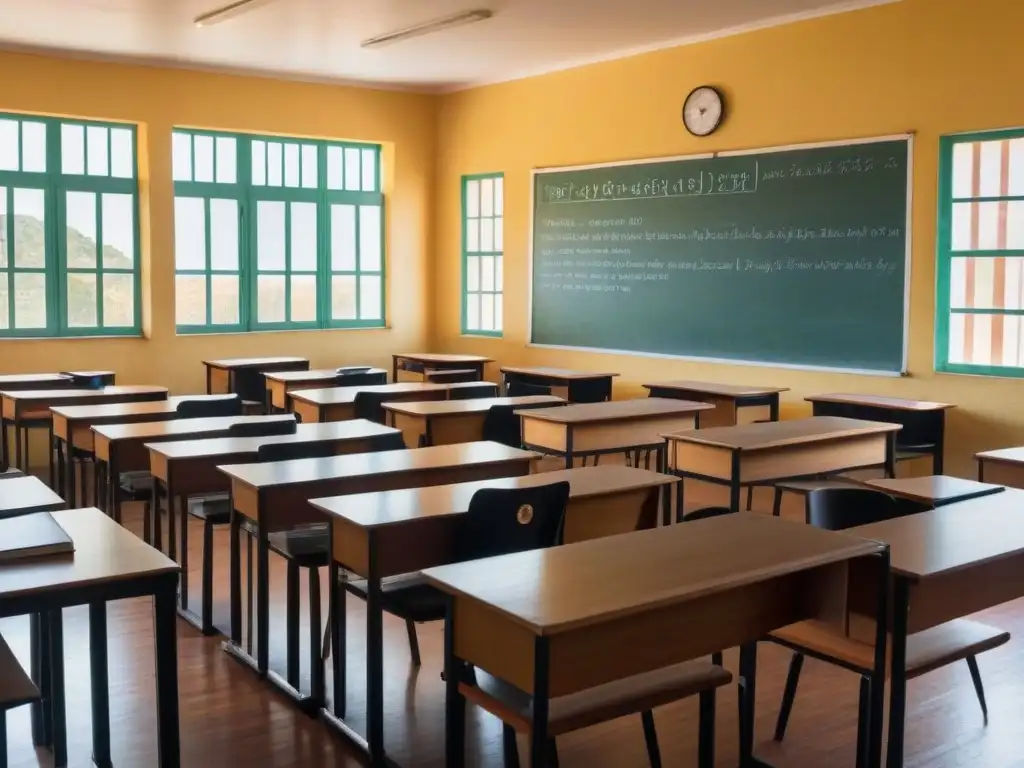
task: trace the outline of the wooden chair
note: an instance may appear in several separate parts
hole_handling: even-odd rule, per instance
[[[0,768],[8,768],[6,715],[9,710],[28,704],[39,702],[42,697],[38,689],[20,665],[6,641],[0,635]]]
[[[818,622],[802,622],[771,633],[770,640],[796,651],[791,660],[775,731],[775,739],[780,742],[784,737],[794,701],[805,655],[838,665],[861,675],[857,751],[857,766],[863,766],[867,755],[867,731],[870,697],[870,679],[874,666],[874,646],[845,636]],[[967,619],[957,619],[907,637],[906,674],[909,680],[961,660],[967,662],[986,724],[987,708],[982,683],[976,660],[976,655],[1009,642],[1009,633]],[[897,499],[874,489],[834,487],[810,491],[807,498],[807,523],[831,530],[840,530],[920,512],[923,505]]]

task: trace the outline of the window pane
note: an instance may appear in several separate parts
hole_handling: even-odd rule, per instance
[[[292,270],[316,272],[317,266],[317,204],[309,202],[291,203],[291,244],[290,261]]]
[[[1024,223],[1020,220],[1024,212],[1024,204],[1020,201],[1003,202],[957,203],[952,205],[951,235],[951,243],[953,251],[978,250],[1003,250],[1009,248],[1024,248]]]
[[[239,306],[240,300],[239,277],[234,275],[213,275],[211,279],[212,289],[211,304],[211,325],[237,325],[240,321]]]
[[[284,184],[288,187],[300,187],[300,169],[299,146],[295,144],[286,144],[284,147]]]
[[[376,191],[378,187],[377,182],[376,157],[377,150],[365,149],[362,152],[362,187],[363,191]]]
[[[302,147],[302,186],[306,188],[317,188],[318,181],[317,160],[317,148],[315,145],[305,144]]]
[[[46,327],[47,304],[45,275],[36,273],[15,273],[14,278],[14,327],[18,329],[38,329]]]
[[[97,300],[96,283],[97,279],[96,273],[68,273],[67,278],[67,316],[68,326],[74,328],[93,328],[98,327]]]
[[[285,270],[285,203],[274,201],[259,201],[257,205],[257,261],[258,269],[265,270]],[[282,287],[282,313],[283,311],[283,285]]]
[[[327,149],[327,185],[328,189],[340,190],[344,188],[343,173],[343,154],[341,148],[330,145]]]
[[[494,196],[493,185],[493,179],[488,178],[480,180],[480,215],[486,217],[493,216],[494,209],[493,202]]]
[[[980,157],[979,176],[980,188],[975,196],[997,196],[1001,194],[1002,170],[1002,161],[1003,141],[988,141],[980,143]]]
[[[258,323],[279,323],[285,320],[285,276],[259,275],[257,281]]]
[[[89,192],[80,192],[68,191],[65,198],[66,239],[67,245],[66,262],[69,268],[92,268],[96,267],[97,241],[97,225],[96,194]]]
[[[61,151],[62,173],[70,175],[80,175],[85,173],[84,127],[80,125],[70,124],[61,124]],[[3,142],[0,138],[0,152],[3,152]]]
[[[0,185],[0,267],[8,267],[7,212],[7,188]],[[6,277],[0,275],[0,283],[4,283],[3,288],[8,289],[5,283]]]
[[[114,128],[110,130],[111,144],[111,176],[119,178],[134,178],[134,172],[132,132],[126,128]]]
[[[296,322],[315,322],[317,318],[317,302],[316,275],[293,275],[291,279],[291,321]]]
[[[19,170],[20,143],[19,138],[19,124],[17,120],[0,120],[0,170],[15,171]]]
[[[480,330],[480,294],[467,294],[466,299],[467,304],[466,311],[466,329],[471,331]]]
[[[480,290],[480,280],[479,278],[481,257],[472,256],[467,258],[466,290],[474,292]]]
[[[14,266],[19,267],[44,267],[45,259],[46,237],[44,203],[44,190],[15,188],[13,194],[14,198],[13,205],[16,225],[14,229]],[[22,297],[20,291],[16,296],[19,301]],[[17,326],[22,327],[19,320]]]
[[[0,274],[0,330],[6,330],[10,329],[9,305],[9,276],[6,274]]]
[[[266,151],[265,142],[256,140],[252,140],[252,165],[251,172],[253,185],[262,186],[266,184]]]
[[[480,250],[479,235],[479,219],[470,219],[466,221],[466,250],[470,252],[477,252]]]
[[[355,205],[331,204],[331,263],[333,271],[354,271],[356,267]]]
[[[355,148],[344,148],[345,168],[345,190],[359,191],[361,182],[360,167],[360,151]]]
[[[494,224],[493,241],[493,250],[497,252],[503,251],[503,219],[499,217],[493,220]]]
[[[489,331],[494,329],[494,295],[485,293],[480,295],[481,304],[480,315],[480,330]]]
[[[466,210],[465,215],[470,218],[474,218],[480,216],[480,183],[477,179],[466,182],[465,202]]]
[[[360,271],[381,271],[381,210],[379,206],[365,206],[360,206],[359,214],[360,218],[359,226],[360,244]]]
[[[237,144],[236,139],[229,137],[216,137],[216,182],[221,183],[234,184],[236,180],[236,166]]]
[[[497,216],[503,216],[503,177],[498,177],[494,179],[494,214]]]
[[[1008,191],[1010,195],[1019,196],[1024,196],[1024,137],[1010,140],[1009,190]]]
[[[479,244],[481,252],[490,252],[494,250],[494,237],[493,218],[484,218],[480,220],[480,240]]]
[[[134,235],[135,231],[133,203],[133,197],[128,194],[120,194],[104,193],[102,197],[103,249],[103,264],[104,268],[131,269],[134,264]]]
[[[172,153],[173,181],[192,181],[191,145],[191,134],[176,132],[172,134]]]
[[[331,285],[332,299],[332,318],[336,320],[350,320],[356,318],[356,276],[333,276]]]
[[[46,171],[46,125],[38,122],[22,122],[22,170],[26,172],[36,172],[41,173]]]
[[[108,176],[108,131],[105,127],[93,126],[87,126],[86,130],[87,146],[87,164],[88,174],[94,176]]]
[[[176,308],[176,324],[181,325],[206,325],[206,278],[201,275],[176,275],[176,284],[175,300]]]
[[[235,271],[239,266],[238,211],[236,201],[229,199],[211,199],[209,203],[210,209],[210,234],[211,270]]]
[[[377,276],[361,276],[359,279],[360,319],[380,320],[383,316],[381,302],[381,278]]]
[[[201,198],[183,197],[175,197],[175,267],[180,270],[197,270],[206,268],[206,228],[204,202]]]
[[[214,142],[212,136],[194,135],[194,180],[198,182],[214,182]]]
[[[500,294],[494,294],[494,314],[495,321],[494,326],[494,330],[499,331],[503,330],[503,296]]]
[[[974,143],[961,142],[954,145],[952,155],[952,194],[954,198],[966,198],[972,196]]]
[[[490,292],[494,291],[494,257],[481,257],[481,290]]]
[[[280,143],[276,142],[267,142],[267,185],[280,187],[282,183],[282,147]]]
[[[503,290],[503,258],[500,256],[495,257],[494,278],[494,282],[495,286],[494,290],[499,292]]]
[[[103,315],[103,327],[116,328],[132,327],[134,323],[134,276],[130,274],[108,273],[103,276],[103,296],[104,300]]]

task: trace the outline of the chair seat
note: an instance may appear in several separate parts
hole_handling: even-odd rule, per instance
[[[898,462],[931,457],[931,453],[920,450],[915,450],[912,448],[901,448],[896,449],[895,456],[895,461]]]
[[[0,636],[0,712],[5,712],[10,709],[40,700],[40,692],[30,678],[21,667],[14,654],[4,639]]]
[[[783,491],[802,495],[806,495],[816,490],[820,490],[842,488],[864,488],[864,485],[853,480],[846,480],[836,479],[834,480],[821,480],[789,481],[776,484],[776,487]]]
[[[689,661],[604,684],[572,694],[551,699],[549,703],[549,735],[553,737],[599,723],[641,712],[727,685],[733,680],[732,675],[722,667],[703,661]],[[520,732],[529,732],[532,721],[532,697],[509,684],[480,670],[476,670],[477,685],[462,683],[459,688],[466,698],[487,710]]]
[[[122,492],[131,500],[145,501],[150,499],[154,485],[154,481],[152,476],[149,472],[143,471],[121,473],[119,480],[119,485]]]
[[[230,497],[226,495],[214,495],[216,496],[194,497],[189,498],[187,510],[189,515],[205,521],[213,525],[225,525],[230,523],[231,511]]]
[[[329,531],[326,525],[311,526],[272,533],[268,536],[270,550],[302,567],[310,568],[327,566],[329,562]]]
[[[441,620],[445,617],[447,602],[444,594],[432,586],[418,573],[410,573],[382,579],[382,606],[385,611],[403,619],[421,623]],[[365,600],[368,595],[368,582],[363,579],[346,580],[344,584],[347,591]]]
[[[957,619],[909,636],[907,640],[906,663],[907,678],[912,679],[950,664],[1001,646],[1009,641],[1010,633],[978,622],[965,619]],[[771,633],[771,637],[784,643],[831,659],[835,659],[865,672],[872,670],[874,663],[874,649],[873,645],[842,636],[824,624],[810,621],[792,625]]]

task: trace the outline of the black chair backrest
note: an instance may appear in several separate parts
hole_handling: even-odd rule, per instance
[[[261,445],[258,450],[258,462],[271,462],[313,458],[323,458],[336,455],[336,445],[330,441],[312,441],[308,442],[274,443]]]
[[[84,375],[68,374],[71,379],[72,387],[80,389],[91,389],[95,390],[104,388],[107,384],[107,377],[100,375]]]
[[[238,416],[242,414],[242,400],[237,396],[212,399],[183,400],[178,403],[175,410],[180,418],[200,418]]]
[[[386,384],[387,375],[384,371],[378,372],[363,371],[348,373],[343,372],[346,369],[338,369],[338,375],[335,381],[335,386],[341,387],[356,386],[373,386]]]
[[[688,522],[712,518],[735,513],[733,510],[727,507],[706,507],[697,509],[685,514],[683,518],[683,522]]]
[[[404,438],[400,432],[375,436],[369,440],[369,452],[379,452],[395,450],[404,450],[406,446]]]
[[[515,379],[510,379],[507,385],[507,396],[512,397],[517,397],[537,395],[551,395],[551,387],[546,385],[536,384]]]
[[[564,481],[535,487],[510,489],[487,488],[477,491],[470,500],[469,509],[460,519],[456,535],[455,560],[462,561],[490,557],[555,546],[561,543],[565,511],[570,491],[570,484]]]
[[[293,419],[277,419],[270,421],[257,420],[240,422],[229,426],[228,431],[228,437],[254,437],[289,434],[294,434],[297,430],[297,422]]]
[[[808,494],[806,507],[808,524],[835,531],[892,519],[924,510],[926,506],[905,500],[895,498],[881,491],[865,488],[829,488],[813,490]]]
[[[358,419],[363,419],[380,424],[385,424],[385,412],[382,406],[387,400],[388,395],[384,393],[374,392],[359,392],[355,394],[354,403],[354,416]]]
[[[522,443],[520,417],[515,414],[512,406],[504,405],[493,405],[488,411],[483,423],[482,434],[483,440],[497,442],[515,448],[520,448]]]
[[[497,397],[497,385],[491,382],[473,382],[469,384],[463,384],[451,388],[448,393],[449,399],[454,400],[485,398]]]

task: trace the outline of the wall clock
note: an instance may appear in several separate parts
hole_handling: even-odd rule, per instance
[[[683,105],[682,116],[685,127],[693,135],[702,137],[710,135],[719,127],[724,117],[724,104],[722,94],[713,86],[704,85],[696,88],[688,95]]]

